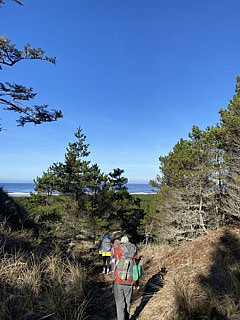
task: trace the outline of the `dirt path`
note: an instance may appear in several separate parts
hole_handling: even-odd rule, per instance
[[[89,295],[90,299],[89,306],[87,312],[88,316],[87,320],[117,320],[115,302],[113,292],[113,281],[109,275],[102,274],[102,263],[101,258],[99,258],[97,250],[92,250],[81,254],[82,261],[87,261],[86,267],[90,270],[90,276],[88,288]],[[130,320],[135,320],[136,318],[134,315],[138,316],[148,301],[150,299],[144,299],[146,295],[146,288],[145,286],[146,282],[142,278],[141,284],[139,290],[133,290],[132,300],[131,304],[130,315]],[[147,297],[149,294],[147,291]],[[143,299],[146,301],[144,303]]]
[[[117,320],[116,313],[116,309],[114,297],[112,290],[113,288],[113,283],[110,276],[101,273],[102,269],[101,261],[99,259],[94,261],[93,260],[94,268],[92,275],[92,278],[89,285],[91,297],[89,312],[89,318],[87,319],[94,320]],[[134,290],[132,297],[131,309],[130,314],[133,315],[142,298],[142,295],[144,288],[143,284],[140,290]]]
[[[116,314],[115,303],[113,294],[112,289],[113,283],[110,276],[100,273],[102,272],[102,268],[100,259],[93,261],[93,270],[91,280],[89,286],[91,298],[89,312],[89,319],[94,320],[116,320]]]

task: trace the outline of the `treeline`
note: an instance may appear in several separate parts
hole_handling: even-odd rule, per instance
[[[240,179],[240,77],[237,78],[235,94],[229,103],[227,109],[219,109],[220,121],[216,126],[208,127],[204,130],[194,125],[188,139],[180,139],[168,155],[160,157],[160,173],[155,180],[151,181],[151,184],[159,188],[159,193],[157,202],[155,206],[156,210],[152,212],[151,219],[148,219],[148,225],[151,225],[151,236],[156,239],[177,242],[194,238],[203,233],[209,229],[216,229],[220,227],[235,223],[240,220],[240,195],[239,191]]]
[[[75,134],[75,141],[69,143],[66,152],[64,162],[53,163],[41,176],[36,178],[35,181],[37,194],[28,199],[23,199],[24,205],[32,215],[34,219],[42,223],[48,223],[57,226],[56,222],[64,222],[67,230],[74,228],[74,233],[91,235],[93,239],[101,237],[104,232],[108,232],[113,233],[118,231],[121,235],[124,231],[136,241],[141,238],[141,223],[144,217],[145,213],[140,204],[141,200],[129,194],[126,186],[127,178],[123,177],[124,170],[118,168],[107,174],[103,173],[97,164],[92,164],[89,159],[90,152],[89,146],[86,142],[86,137],[83,133],[81,128],[78,128]],[[53,193],[58,195],[52,197]]]
[[[129,195],[126,185],[128,179],[123,176],[124,171],[118,168],[107,174],[103,173],[97,164],[92,164],[89,159],[89,146],[86,142],[86,138],[80,127],[75,134],[75,141],[68,144],[63,162],[53,163],[41,177],[37,177],[35,181],[37,194],[28,199],[24,199],[24,205],[28,211],[37,222],[52,223],[59,229],[57,222],[65,226],[65,232],[74,229],[74,234],[81,234],[86,233],[94,239],[106,232],[113,234],[125,232],[136,241],[142,240],[163,241],[178,243],[184,240],[193,239],[209,230],[239,222],[240,216],[240,197],[239,193],[240,177],[240,78],[238,76],[235,93],[227,108],[219,110],[220,120],[215,126],[208,126],[204,131],[194,125],[187,139],[180,139],[168,155],[160,157],[160,173],[155,180],[151,181],[152,186],[160,188],[157,196],[136,197]],[[49,197],[56,192],[61,196]]]

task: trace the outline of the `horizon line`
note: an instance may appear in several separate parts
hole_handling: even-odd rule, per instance
[[[34,184],[34,182],[32,181],[24,181],[20,180],[16,181],[10,180],[8,181],[0,181],[0,186],[1,184],[10,183],[17,183],[30,184]],[[128,181],[127,184],[149,184],[149,179],[148,181],[144,180],[138,180],[140,181],[134,180],[130,180],[132,181]]]

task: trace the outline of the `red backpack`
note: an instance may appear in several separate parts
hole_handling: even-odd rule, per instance
[[[116,266],[114,274],[114,279],[116,283],[131,284],[135,283],[134,282],[133,277],[133,269],[134,261],[136,254],[136,247],[135,245],[128,242],[127,243],[123,243],[119,245],[116,251],[116,255],[118,256],[118,259],[116,263]]]

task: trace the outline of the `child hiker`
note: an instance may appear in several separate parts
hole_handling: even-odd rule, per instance
[[[102,240],[99,251],[99,254],[102,255],[103,263],[103,269],[102,273],[105,274],[109,274],[110,270],[110,266],[111,248],[112,248],[111,241],[109,235],[105,235]]]

